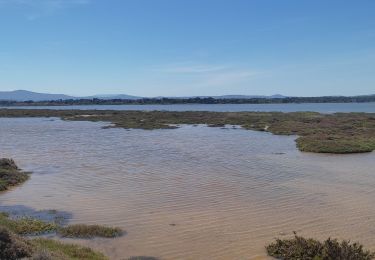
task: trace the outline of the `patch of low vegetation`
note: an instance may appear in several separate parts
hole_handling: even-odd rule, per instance
[[[18,185],[24,182],[29,178],[29,174],[20,170],[12,159],[2,158],[0,160],[0,191],[2,191],[6,190],[11,187],[14,186]]]
[[[89,248],[76,245],[63,243],[50,239],[39,238],[35,239],[30,239],[24,238],[3,227],[0,227],[0,259],[7,260],[25,259],[40,260],[108,260],[102,253],[96,252]]]
[[[0,213],[0,227],[5,227],[17,234],[22,235],[37,235],[49,233],[56,231],[57,226],[53,223],[45,222],[41,220],[29,217],[23,217],[14,219],[10,218],[8,214],[4,213]]]
[[[43,248],[41,249],[37,249],[35,253],[33,255],[31,259],[32,260],[49,260],[56,259],[56,256],[55,256],[49,251]]]
[[[375,253],[365,250],[362,245],[345,240],[340,242],[335,239],[328,239],[322,242],[311,238],[304,238],[295,234],[294,238],[290,239],[276,239],[276,241],[266,247],[267,253],[271,256],[283,260],[359,260],[370,260],[375,259]]]
[[[64,110],[30,109],[0,109],[0,117],[59,117],[65,120],[84,121],[102,121],[111,123],[111,127],[118,127],[150,130],[157,129],[169,129],[176,128],[176,125],[189,124],[193,125],[204,124],[213,127],[221,127],[225,125],[239,125],[248,130],[267,131],[279,135],[297,135],[297,146],[301,151],[321,153],[355,153],[370,152],[375,150],[375,113],[349,113],[321,114],[314,112],[294,112],[290,113],[274,112],[218,112],[196,111],[179,112],[167,111],[125,111],[103,110]]]
[[[63,237],[78,238],[89,238],[98,237],[111,238],[120,236],[124,233],[123,232],[120,228],[116,227],[109,227],[97,225],[96,225],[74,224],[76,225],[71,225],[64,227],[59,228],[58,231],[59,235]]]
[[[106,260],[109,259],[100,252],[96,252],[88,247],[84,247],[77,245],[64,243],[51,239],[37,238],[30,241],[34,247],[36,252],[36,256],[44,257],[48,254],[52,257],[48,259],[75,260]]]
[[[0,226],[0,259],[6,259],[8,260],[19,259],[27,257],[31,257],[33,250],[32,246],[30,242],[15,234],[9,230],[5,228]]]
[[[32,239],[23,237],[15,233],[14,231],[0,223],[0,259],[9,260],[21,259],[44,260],[80,260],[78,259],[86,260],[108,260],[102,253],[96,252],[89,248],[80,246],[78,245],[62,243],[51,239],[40,238]]]
[[[97,237],[112,238],[120,236],[124,234],[124,232],[121,228],[115,227],[110,227],[98,225],[93,225],[77,224],[65,226],[60,226],[56,223],[48,222],[38,219],[26,216],[14,218],[10,218],[8,214],[0,211],[0,227],[5,227],[15,233],[21,235],[40,235],[55,232],[62,237],[77,238],[92,238]]]

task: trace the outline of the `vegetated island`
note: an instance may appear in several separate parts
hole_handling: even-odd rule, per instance
[[[275,112],[211,112],[193,111],[183,112],[161,111],[124,111],[102,110],[59,110],[37,109],[0,109],[0,117],[58,117],[64,120],[83,121],[99,121],[110,122],[112,127],[116,127],[142,129],[150,130],[155,129],[167,129],[176,128],[176,125],[183,124],[206,124],[213,127],[221,127],[225,125],[239,125],[245,129],[270,132],[277,135],[297,135],[296,143],[300,151],[320,153],[334,153],[338,154],[372,152],[375,148],[375,113],[346,113],[322,114],[315,112],[293,112],[289,113]]]
[[[188,104],[278,104],[301,103],[356,103],[375,102],[375,95],[347,96],[331,96],[309,97],[286,97],[282,96],[278,97],[248,97],[239,95],[241,96],[225,97],[226,96],[213,97],[174,97],[138,98],[129,99],[117,98],[112,99],[104,98],[77,98],[40,101],[30,100],[26,101],[4,100],[0,100],[0,106],[56,106],[79,105],[153,105]]]

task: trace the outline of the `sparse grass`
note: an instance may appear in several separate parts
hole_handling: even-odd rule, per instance
[[[36,251],[33,255],[31,259],[32,260],[51,260],[58,259],[56,255],[55,256],[49,251],[44,248],[39,248],[41,249],[36,249]]]
[[[38,250],[47,250],[52,257],[53,255],[52,259],[71,260],[107,260],[108,258],[101,253],[96,252],[89,248],[80,246],[79,245],[69,244],[64,243],[50,239],[39,238],[31,240],[32,245]]]
[[[21,237],[20,235],[36,235],[54,232],[58,229],[58,234],[64,237],[77,238],[83,238],[104,237],[108,238],[122,235],[123,231],[119,228],[105,227],[97,225],[83,225],[81,224],[64,227],[58,227],[55,223],[50,223],[37,219],[23,217],[18,219],[11,219],[7,213],[0,212],[0,259],[19,259],[25,257],[30,257],[34,260],[74,260],[79,259],[86,260],[100,260],[109,259],[101,253],[96,252],[89,248],[77,245],[64,243],[54,240],[41,238],[29,239]]]
[[[29,174],[22,171],[18,168],[12,159],[9,159],[3,158],[1,159],[0,160],[0,191],[4,191],[13,186],[15,186],[24,182],[29,178]]]
[[[54,240],[41,238],[31,239],[22,238],[20,235],[37,235],[56,231],[58,227],[54,224],[41,221],[41,220],[30,218],[10,219],[6,213],[0,213],[0,259],[18,259],[24,257],[31,257],[35,260],[71,260],[86,259],[101,260],[107,259],[103,254],[96,252],[89,248],[71,244],[62,243]],[[59,229],[64,231],[65,236],[76,238],[109,237],[113,237],[122,234],[121,229],[115,228],[110,228],[99,226],[74,225]]]
[[[350,243],[350,241],[339,241],[335,239],[328,239],[322,242],[311,238],[307,239],[296,235],[291,239],[276,239],[276,241],[266,247],[267,253],[271,256],[283,260],[359,260],[371,260],[375,258],[375,254],[363,248],[363,246],[357,243]]]
[[[19,235],[38,235],[55,232],[59,235],[63,237],[76,238],[91,238],[98,237],[111,238],[121,236],[124,232],[123,230],[117,227],[109,227],[98,225],[91,225],[79,224],[64,226],[62,227],[54,223],[46,222],[39,219],[28,217],[22,217],[14,219],[10,218],[7,213],[0,212],[0,226],[5,227]]]
[[[62,243],[54,240],[41,238],[31,239],[24,238],[14,233],[9,229],[0,226],[0,259],[9,260],[23,259],[44,260],[108,260],[102,253],[96,252],[89,248],[80,246],[78,245]]]
[[[101,110],[67,110],[11,109],[0,109],[0,117],[59,117],[65,120],[84,121],[102,121],[109,122],[115,127],[142,129],[150,130],[157,129],[169,129],[177,127],[170,125],[189,124],[195,125],[200,124],[206,124],[213,127],[221,127],[224,125],[239,125],[246,129],[261,131],[267,131],[279,135],[297,135],[297,146],[301,151],[321,153],[350,153],[369,152],[375,150],[375,113],[349,113],[321,114],[313,112],[295,112],[291,113],[271,112],[212,112],[192,111],[182,112],[160,111],[123,111]]]
[[[7,214],[1,213],[0,214],[0,226],[5,227],[17,234],[24,235],[38,235],[53,232],[55,231],[57,227],[54,223],[44,222],[44,221],[33,218],[27,217],[23,217],[16,219],[11,219]]]
[[[114,227],[109,227],[97,225],[96,225],[74,224],[76,225],[71,225],[64,227],[62,227],[58,229],[58,233],[63,237],[80,238],[87,238],[100,237],[111,238],[115,237],[120,236],[124,233],[123,232],[120,228]]]

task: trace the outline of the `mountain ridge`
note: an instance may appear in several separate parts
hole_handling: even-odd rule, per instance
[[[226,99],[239,99],[264,98],[268,99],[277,98],[285,98],[285,96],[278,94],[273,95],[269,96],[263,95],[230,95],[208,96],[200,96],[178,97],[166,97],[162,96],[156,97],[143,97],[124,94],[114,94],[85,96],[82,97],[63,94],[42,93],[23,90],[15,90],[13,91],[0,91],[0,100],[5,101],[22,101],[20,102],[29,101],[41,101],[64,100],[92,99],[101,99],[105,100],[116,99],[125,99],[134,100],[146,98],[156,99],[167,98],[185,99],[188,98],[203,98]]]

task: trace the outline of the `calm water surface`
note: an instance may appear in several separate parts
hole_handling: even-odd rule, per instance
[[[348,112],[360,112],[375,113],[375,102],[370,103],[314,103],[292,104],[188,104],[166,105],[93,105],[71,106],[42,106],[10,107],[13,108],[38,109],[79,109],[84,110],[88,109],[107,110],[143,110],[150,111],[155,110],[178,111],[205,111],[228,112],[251,111],[259,111],[268,112],[275,111],[286,112],[307,111],[311,111],[323,113]]]
[[[294,137],[272,135],[267,133],[244,130],[186,126],[173,130],[142,130],[102,129],[103,123],[83,122],[66,122],[56,119],[16,119],[0,119],[0,157],[12,157],[23,168],[34,172],[30,180],[23,185],[0,195],[0,206],[22,205],[38,209],[57,209],[72,213],[71,223],[94,223],[120,226],[128,232],[124,237],[113,239],[78,240],[79,243],[95,247],[114,259],[121,259],[136,255],[148,255],[167,259],[240,259],[265,258],[264,246],[275,237],[288,237],[294,230],[303,235],[324,239],[330,236],[363,242],[368,248],[375,249],[375,153],[340,156],[302,153],[295,149]]]

